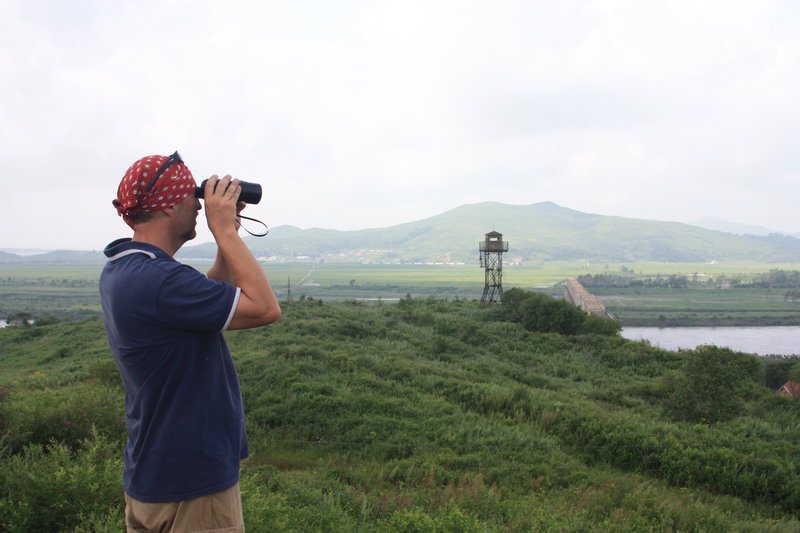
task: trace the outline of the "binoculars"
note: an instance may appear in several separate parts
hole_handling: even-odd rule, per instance
[[[239,184],[241,188],[241,192],[237,201],[243,201],[249,204],[257,204],[260,202],[262,194],[262,189],[260,184],[250,182],[240,181]],[[194,195],[195,197],[200,199],[204,198],[204,190],[207,180],[203,180],[199,187],[196,188]]]

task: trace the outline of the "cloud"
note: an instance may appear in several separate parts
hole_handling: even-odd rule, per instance
[[[95,248],[127,231],[109,205],[119,179],[129,164],[143,155],[179,150],[198,179],[224,173],[264,183],[265,201],[248,209],[271,223],[351,229],[384,226],[430,216],[467,202],[494,200],[523,204],[551,200],[571,208],[604,214],[689,221],[708,215],[790,231],[800,230],[794,216],[799,171],[794,152],[800,112],[794,102],[800,82],[797,7],[781,1],[646,2],[622,1],[377,2],[199,1],[77,1],[33,0],[0,2],[0,65],[6,76],[0,88],[0,159],[8,192],[0,201],[0,224],[27,221],[0,245]],[[67,236],[52,231],[65,208],[79,222]]]

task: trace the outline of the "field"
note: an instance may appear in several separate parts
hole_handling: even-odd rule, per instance
[[[800,302],[786,300],[784,290],[762,289],[625,289],[612,289],[592,289],[593,293],[599,297],[609,311],[626,326],[757,326],[800,325]]]
[[[4,319],[14,313],[24,312],[39,316],[51,314],[64,318],[80,318],[100,315],[98,279],[102,266],[90,264],[44,264],[30,263],[25,265],[9,264],[0,264],[0,318]]]
[[[280,299],[287,299],[290,287],[293,300],[308,298],[330,301],[357,300],[391,302],[408,295],[446,299],[480,299],[483,290],[484,272],[476,262],[470,265],[448,264],[338,264],[303,262],[265,264],[265,268]],[[677,326],[686,325],[800,325],[800,303],[786,300],[783,291],[766,289],[592,289],[625,325]],[[0,319],[21,311],[40,316],[50,314],[63,318],[83,318],[100,314],[97,280],[102,264],[55,263],[51,264],[0,264]],[[624,270],[639,276],[660,276],[681,275],[702,280],[720,276],[745,278],[777,268],[796,270],[799,265],[748,265],[648,263],[623,265],[598,265],[580,261],[518,265],[508,264],[504,267],[503,282],[506,288],[517,287],[561,294],[560,284],[564,279],[584,274],[614,274]],[[210,262],[193,263],[201,272],[209,267]]]

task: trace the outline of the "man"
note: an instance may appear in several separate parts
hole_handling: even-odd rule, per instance
[[[177,152],[171,156],[149,156],[134,162],[121,181],[114,206],[133,231],[133,238],[114,241],[105,250],[108,260],[99,282],[107,337],[125,386],[128,441],[125,449],[123,479],[126,498],[126,524],[129,532],[244,531],[239,490],[239,461],[248,456],[242,401],[236,371],[222,333],[225,329],[244,329],[268,324],[280,318],[281,309],[266,275],[238,234],[237,216],[245,204],[237,201],[241,190],[238,180],[211,176],[204,187],[205,217],[218,247],[216,260],[206,275],[172,258],[181,246],[196,236],[196,219],[202,207],[195,195],[196,182]]]

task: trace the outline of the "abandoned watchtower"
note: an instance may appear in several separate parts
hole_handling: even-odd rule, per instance
[[[502,283],[502,253],[508,251],[508,242],[502,240],[502,234],[495,231],[485,234],[485,241],[479,242],[480,262],[481,266],[485,269],[485,285],[481,301],[482,304],[490,304],[499,302],[503,294]]]

